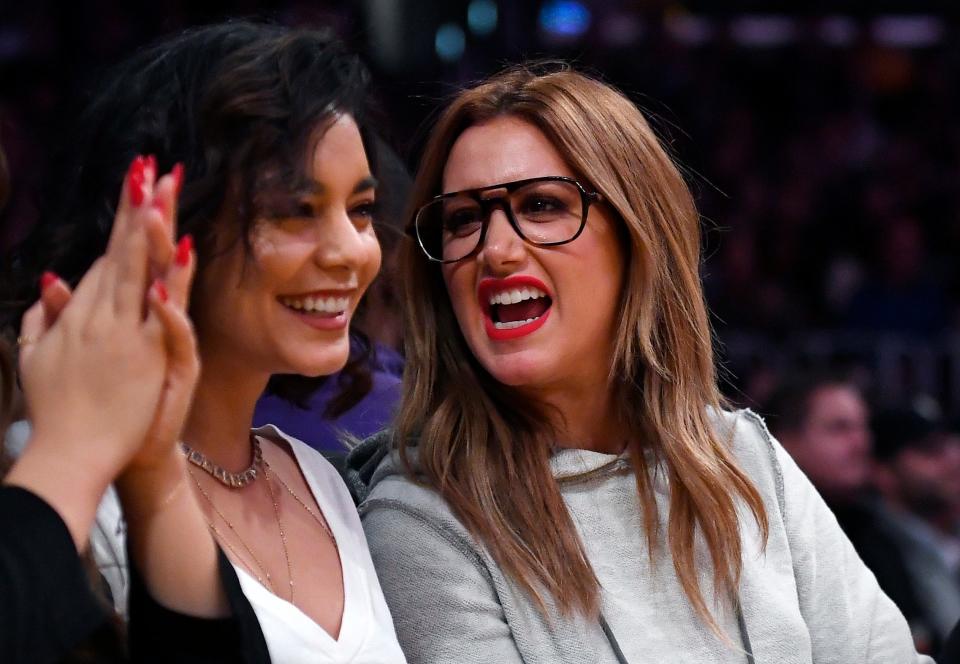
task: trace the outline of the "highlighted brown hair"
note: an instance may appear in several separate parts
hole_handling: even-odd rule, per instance
[[[629,265],[618,311],[622,310],[610,372],[620,417],[633,434],[629,444],[651,557],[660,535],[653,486],[655,472],[664,472],[670,486],[668,541],[673,565],[687,597],[706,624],[719,630],[698,581],[694,542],[701,537],[713,560],[713,597],[735,597],[741,566],[741,543],[736,504],[743,502],[766,540],[767,520],[761,496],[735,462],[725,436],[716,430],[712,416],[724,406],[717,388],[710,328],[699,277],[700,257],[699,217],[684,179],[639,110],[625,96],[604,83],[565,68],[544,72],[515,67],[461,93],[440,117],[427,144],[413,189],[412,210],[441,191],[443,168],[453,144],[466,128],[506,115],[531,123],[542,131],[582,181],[599,191],[621,226]],[[598,614],[599,586],[548,464],[554,434],[544,423],[550,414],[492,378],[473,357],[457,325],[438,265],[429,262],[409,238],[402,252],[403,297],[407,362],[404,395],[394,438],[404,460],[415,444],[422,475],[508,574],[545,612],[548,595],[562,613]]]

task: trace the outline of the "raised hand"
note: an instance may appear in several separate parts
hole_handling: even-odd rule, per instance
[[[155,270],[162,271],[161,283],[165,285],[165,300],[151,299],[151,305],[164,327],[168,363],[165,378],[154,414],[142,445],[127,469],[127,473],[150,469],[158,464],[167,463],[170,455],[179,453],[177,446],[199,373],[199,362],[192,325],[187,315],[190,288],[195,270],[195,261],[191,236],[185,234],[177,244],[171,260],[164,266],[156,256],[150,261]],[[159,181],[154,192],[154,205],[165,212],[167,227],[172,237],[176,227],[176,200],[181,176],[175,172]]]
[[[151,256],[169,261],[174,252],[170,231],[170,212],[153,205],[155,168],[149,159],[136,159],[126,178],[107,252],[88,271],[72,295],[63,283],[52,277],[45,278],[44,297],[24,315],[20,338],[26,342],[20,356],[21,378],[33,427],[30,445],[7,477],[7,482],[28,487],[58,509],[78,544],[84,543],[93,511],[103,490],[142,448],[166,381],[171,333],[169,326],[176,318],[161,281],[148,288]]]

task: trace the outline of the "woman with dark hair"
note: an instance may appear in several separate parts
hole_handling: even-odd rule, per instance
[[[407,366],[402,404],[393,435],[370,441],[347,460],[365,497],[360,509],[371,550],[405,651],[412,662],[681,662],[700,663],[919,662],[906,623],[857,556],[816,491],[753,413],[725,411],[718,391],[708,319],[700,282],[700,220],[682,176],[640,112],[626,97],[603,83],[563,67],[539,71],[520,66],[459,94],[440,118],[427,144],[414,185],[412,222],[401,260]]]
[[[364,292],[379,269],[380,251],[374,229],[376,179],[367,155],[366,72],[356,57],[347,54],[324,34],[239,22],[197,29],[151,47],[120,66],[80,120],[74,147],[76,162],[60,185],[64,195],[19,261],[22,268],[52,269],[69,281],[86,269],[105,243],[113,212],[105,196],[123,175],[117,155],[152,154],[162,169],[178,161],[185,166],[178,227],[194,239],[199,264],[190,305],[202,368],[182,439],[190,477],[212,534],[228,554],[261,625],[273,661],[403,661],[355,509],[336,471],[316,452],[272,426],[250,429],[255,402],[270,380],[273,391],[293,400],[306,398],[322,377],[344,368],[343,399],[350,403],[367,389],[365,341],[348,327]],[[123,546],[103,547],[121,556]]]

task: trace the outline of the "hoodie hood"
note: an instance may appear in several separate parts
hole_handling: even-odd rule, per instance
[[[354,501],[358,506],[365,499],[376,484],[386,476],[403,473],[403,467],[393,446],[393,430],[385,429],[363,440],[348,453],[345,462],[344,479]],[[411,463],[416,463],[416,454],[409,454]]]
[[[385,478],[392,475],[405,474],[405,469],[393,444],[393,430],[387,429],[368,437],[350,451],[347,456],[344,478],[356,504],[363,502],[376,485]],[[575,484],[592,479],[599,479],[612,473],[631,472],[630,462],[625,454],[616,455],[577,449],[557,449],[550,459],[552,473],[562,485]],[[408,448],[407,456],[414,473],[418,473],[419,467],[417,450],[414,445]]]

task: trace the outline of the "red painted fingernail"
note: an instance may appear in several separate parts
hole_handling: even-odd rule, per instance
[[[151,179],[155,179],[157,172],[157,164],[156,159],[154,155],[147,155],[145,163],[146,167],[150,170]]]
[[[145,159],[141,156],[137,156],[130,165],[128,176],[128,194],[130,201],[133,206],[138,207],[143,203],[144,197],[144,191],[143,187],[145,178]]]
[[[153,283],[153,287],[161,301],[165,303],[168,299],[168,293],[165,285],[161,279],[157,278]]]
[[[50,286],[60,278],[54,273],[50,271],[45,271],[42,275],[40,280],[40,284],[41,290],[44,290]]]
[[[173,167],[171,171],[174,181],[174,197],[179,196],[182,187],[183,181],[184,168],[182,163],[178,162]]]
[[[193,246],[192,236],[189,234],[185,234],[179,241],[177,245],[175,261],[178,266],[183,267],[188,264]]]

